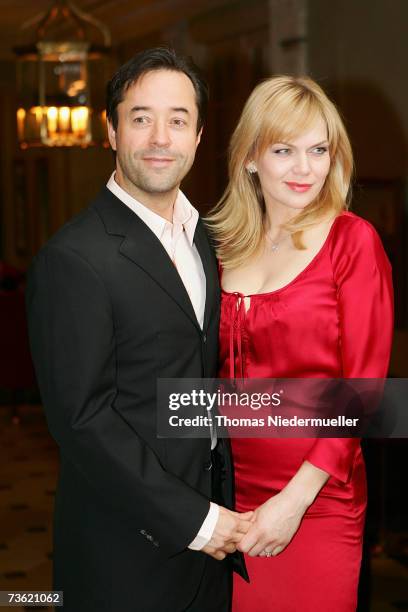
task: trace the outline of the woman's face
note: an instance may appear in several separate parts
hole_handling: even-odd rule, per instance
[[[327,138],[327,128],[323,119],[319,118],[312,127],[289,142],[281,142],[270,145],[263,154],[254,160],[257,168],[258,175],[265,201],[267,207],[286,207],[288,213],[302,210],[312,202],[322,189],[330,168],[329,144]]]

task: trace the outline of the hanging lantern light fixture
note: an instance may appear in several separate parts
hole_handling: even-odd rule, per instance
[[[106,144],[106,119],[104,95],[111,41],[108,29],[101,23],[66,0],[56,0],[47,12],[39,15],[22,26],[21,32],[29,41],[14,48],[17,58],[17,88],[18,92],[17,125],[17,135],[21,149],[33,146],[88,146],[96,144]]]

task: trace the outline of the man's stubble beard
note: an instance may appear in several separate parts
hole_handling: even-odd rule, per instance
[[[174,154],[170,156],[176,159],[169,168],[153,169],[143,168],[143,161],[133,158],[129,160],[118,155],[118,161],[124,176],[128,182],[132,184],[134,188],[149,194],[164,194],[172,191],[177,188],[192,166],[194,159],[189,160],[184,156]]]

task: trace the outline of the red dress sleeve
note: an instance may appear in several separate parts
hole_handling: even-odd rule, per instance
[[[384,378],[387,374],[391,349],[393,326],[393,297],[391,267],[375,229],[366,221],[347,212],[336,224],[330,243],[333,278],[336,286],[338,303],[339,349],[342,366],[342,377],[347,378]],[[356,450],[359,445],[359,439],[335,438],[331,439],[317,439],[305,459],[341,481],[346,483],[350,476]]]

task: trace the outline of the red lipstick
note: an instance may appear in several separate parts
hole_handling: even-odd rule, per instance
[[[303,183],[291,182],[286,182],[285,184],[292,190],[299,193],[303,193],[309,190],[312,186],[312,184]]]

